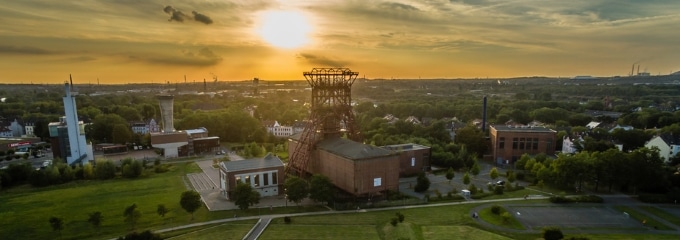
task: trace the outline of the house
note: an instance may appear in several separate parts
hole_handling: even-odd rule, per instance
[[[10,138],[13,137],[13,134],[11,129],[6,126],[0,126],[0,137],[6,138]]]
[[[264,123],[268,133],[270,133],[276,137],[286,137],[290,136],[294,134],[294,128],[291,126],[283,126],[278,123],[278,121],[266,121]]]
[[[677,155],[680,150],[680,136],[676,136],[670,133],[666,133],[653,137],[649,142],[645,143],[645,147],[650,148],[655,147],[659,149],[659,154],[662,159],[667,162],[672,158]]]
[[[389,124],[393,124],[400,119],[391,114],[387,114],[383,119],[387,121]]]
[[[573,154],[577,152],[578,151],[575,147],[575,144],[573,143],[579,142],[583,142],[583,138],[580,136],[577,137],[579,138],[573,138],[573,139],[568,136],[564,136],[563,140],[562,149],[561,153],[572,154]]]
[[[153,118],[146,122],[134,122],[130,123],[131,129],[133,133],[138,134],[143,134],[160,132],[160,127]]]
[[[228,161],[219,163],[219,171],[220,181],[219,185],[221,194],[228,200],[232,199],[232,194],[236,187],[238,182],[248,183],[263,197],[280,195],[283,191],[284,175],[284,164],[278,157],[270,153],[262,158],[257,158],[235,161]]]
[[[616,129],[621,129],[626,131],[633,130],[634,128],[633,126],[627,125],[621,125],[617,124],[609,130],[609,133],[613,133]]]
[[[489,129],[492,149],[492,158],[499,164],[512,164],[524,154],[534,155],[540,153],[544,153],[552,156],[555,152],[557,131],[543,127],[500,125],[491,125]]]
[[[421,125],[422,123],[417,117],[413,116],[408,116],[410,117],[407,117],[404,121],[408,123],[410,123],[416,125]]]
[[[25,132],[25,136],[28,137],[35,137],[35,123],[31,122],[26,122],[24,128]]]
[[[598,122],[592,121],[588,123],[585,127],[589,129],[590,130],[594,129],[595,128],[600,127],[602,123],[600,122]]]

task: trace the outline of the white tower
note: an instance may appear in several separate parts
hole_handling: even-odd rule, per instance
[[[159,95],[157,97],[159,101],[160,108],[163,128],[163,133],[170,133],[174,132],[173,113],[173,107],[174,97],[171,95]]]
[[[81,163],[85,164],[89,162],[89,160],[93,160],[93,156],[91,148],[88,148],[85,136],[84,126],[79,123],[76,107],[75,97],[79,93],[75,92],[71,92],[71,87],[68,82],[65,85],[65,92],[66,94],[63,99],[69,143],[69,151],[66,158],[67,164]]]

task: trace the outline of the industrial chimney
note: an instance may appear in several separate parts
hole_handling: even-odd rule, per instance
[[[174,132],[173,115],[173,107],[174,97],[171,95],[158,95],[157,97],[159,101],[162,120],[163,128],[163,132],[166,133],[170,133]]]

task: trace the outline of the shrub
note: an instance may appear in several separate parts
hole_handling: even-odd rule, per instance
[[[286,224],[290,224],[292,221],[291,217],[287,216],[284,217],[284,221]]]
[[[491,212],[496,215],[500,215],[501,213],[501,207],[498,205],[493,205],[491,208]]]
[[[518,180],[524,180],[525,178],[525,174],[521,172],[519,172],[515,174],[515,178]]]
[[[667,195],[659,194],[639,194],[638,198],[639,198],[640,201],[648,203],[666,203],[671,202]]]
[[[471,194],[476,194],[478,191],[477,187],[473,184],[472,183],[469,187],[469,190]]]
[[[503,212],[501,215],[502,218],[504,223],[508,223],[511,217],[509,212]]]
[[[499,185],[495,187],[494,192],[494,193],[498,195],[502,195],[504,190],[504,187]]]
[[[396,226],[398,222],[398,219],[395,217],[393,217],[390,222],[390,223],[392,226]]]
[[[543,228],[542,233],[544,239],[547,240],[559,240],[564,238],[564,236],[560,229],[557,227],[545,227],[547,228]]]
[[[396,215],[398,219],[398,220],[400,223],[404,221],[405,217],[402,213],[398,212],[397,211]]]
[[[549,199],[550,202],[555,203],[568,203],[572,200],[564,196],[551,196]]]

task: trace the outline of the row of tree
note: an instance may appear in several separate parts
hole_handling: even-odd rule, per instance
[[[525,154],[515,163],[515,167],[535,177],[536,181],[541,181],[562,187],[582,190],[586,183],[597,191],[604,185],[610,192],[615,185],[624,190],[628,190],[661,193],[666,193],[674,186],[680,186],[680,180],[675,169],[667,166],[659,155],[659,149],[639,148],[630,152],[623,152],[616,149],[610,149],[600,152],[589,152],[585,151],[574,154],[559,154],[556,159],[551,159],[542,154],[532,158]]]
[[[186,191],[181,194],[179,205],[186,211],[192,215],[192,221],[194,218],[193,213],[202,207],[202,203],[199,192],[193,191]],[[130,230],[135,230],[137,222],[141,219],[142,215],[136,203],[125,208],[123,214],[124,222],[130,225]],[[98,233],[104,219],[102,212],[96,211],[88,214],[87,222],[93,226]],[[64,227],[64,217],[51,216],[48,221],[53,231],[60,233]],[[124,237],[119,238],[121,239],[161,239],[158,234],[154,234],[149,231],[145,231],[141,236],[135,232],[134,234],[129,234]],[[156,213],[162,218],[170,211],[164,204],[158,204]]]

